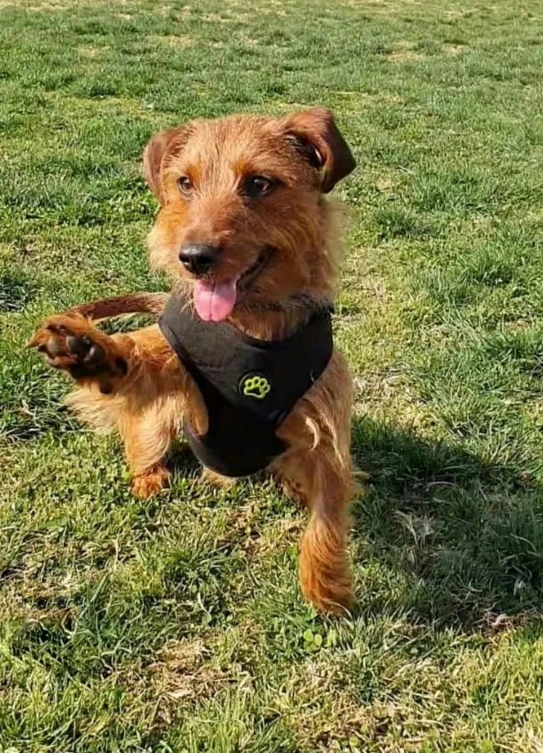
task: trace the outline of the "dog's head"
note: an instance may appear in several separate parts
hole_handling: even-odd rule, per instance
[[[149,237],[151,262],[190,284],[196,311],[205,321],[225,320],[236,307],[253,305],[259,301],[277,302],[318,285],[321,277],[331,274],[325,244],[327,209],[322,197],[355,168],[355,162],[328,109],[313,108],[284,118],[234,116],[217,120],[197,120],[179,128],[161,132],[151,139],[144,152],[144,174],[161,206],[154,228]]]

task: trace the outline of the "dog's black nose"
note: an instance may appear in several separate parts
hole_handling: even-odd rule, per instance
[[[189,244],[183,245],[179,254],[179,258],[184,267],[190,272],[195,275],[200,276],[204,274],[210,270],[218,259],[219,249],[214,246],[203,244]]]

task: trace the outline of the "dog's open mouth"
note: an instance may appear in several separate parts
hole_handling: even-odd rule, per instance
[[[239,277],[219,282],[206,280],[198,280],[194,285],[193,296],[196,311],[203,321],[218,322],[224,321],[232,312],[237,301],[239,292],[245,293],[262,271],[269,261],[273,252],[272,247],[265,247],[254,264],[250,267]]]
[[[266,246],[259,255],[255,263],[244,272],[239,279],[238,284],[238,288],[242,288],[245,293],[251,285],[265,268],[270,260],[273,253],[273,248],[270,246]]]

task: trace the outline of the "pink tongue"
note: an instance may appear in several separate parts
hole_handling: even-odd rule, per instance
[[[227,318],[233,310],[236,300],[236,279],[217,283],[210,283],[199,280],[195,283],[194,290],[194,304],[197,312],[201,319],[207,321],[220,322]]]

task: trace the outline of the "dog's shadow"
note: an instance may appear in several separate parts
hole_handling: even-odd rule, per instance
[[[459,627],[465,631],[500,630],[507,626],[537,621],[543,613],[543,488],[516,468],[486,463],[479,457],[459,447],[425,441],[409,430],[355,417],[353,424],[353,451],[358,468],[362,471],[362,493],[353,506],[354,550],[358,573],[357,594],[360,614],[383,616],[409,615],[410,620],[433,625]],[[175,471],[198,478],[201,467],[186,444],[179,443],[172,454],[171,463]]]
[[[536,619],[543,604],[543,493],[537,484],[516,469],[487,464],[471,453],[449,445],[424,442],[411,431],[378,424],[368,419],[355,419],[353,427],[354,454],[359,467],[369,475],[363,483],[365,492],[354,505],[355,553],[362,573],[358,588],[361,612],[409,614],[411,618],[436,625],[460,627],[465,630],[476,630]]]

